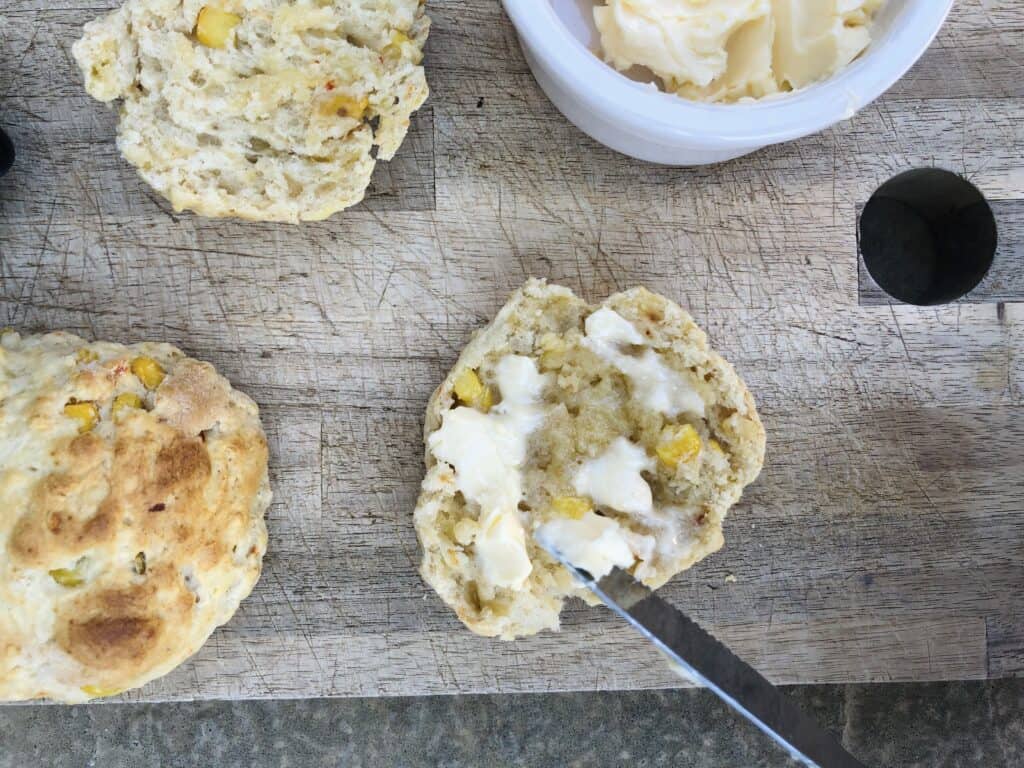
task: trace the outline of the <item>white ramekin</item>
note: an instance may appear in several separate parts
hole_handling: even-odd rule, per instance
[[[889,0],[874,22],[871,47],[857,60],[831,79],[786,96],[735,104],[713,105],[687,101],[624,77],[589,50],[557,14],[551,0],[501,0],[519,35],[525,56],[540,86],[560,111],[580,129],[608,147],[642,160],[671,165],[699,165],[735,158],[768,145],[810,135],[849,117],[891,87],[916,61],[933,41],[955,0]]]

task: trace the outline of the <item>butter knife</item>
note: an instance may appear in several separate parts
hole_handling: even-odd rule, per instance
[[[670,605],[624,571],[616,568],[599,580],[568,562],[561,553],[540,541],[542,545],[609,608],[623,618],[668,658],[679,674],[709,689],[773,740],[796,761],[812,768],[865,768],[839,741],[796,706],[765,678],[679,610]]]

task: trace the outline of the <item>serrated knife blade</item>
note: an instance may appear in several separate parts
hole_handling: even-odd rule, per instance
[[[773,740],[795,760],[811,768],[865,768],[839,741],[794,704],[770,682],[687,616],[655,594],[625,571],[615,568],[605,577],[597,580],[584,570],[574,567],[558,551],[539,542],[609,608],[629,623],[667,657],[680,674],[709,689]]]

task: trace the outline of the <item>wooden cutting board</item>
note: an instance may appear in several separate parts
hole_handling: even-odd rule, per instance
[[[324,223],[290,226],[207,220],[172,212],[120,158],[113,144],[115,113],[86,97],[69,52],[81,26],[112,2],[6,0],[0,31],[0,121],[18,143],[18,166],[0,185],[0,323],[29,331],[60,329],[118,341],[167,340],[212,363],[260,403],[272,446],[273,503],[265,572],[253,595],[192,661],[127,699],[289,697],[635,688],[681,685],[658,658],[606,612],[576,604],[565,613],[564,630],[509,644],[471,636],[421,583],[411,515],[422,470],[421,423],[426,400],[468,338],[530,274],[568,285],[592,300],[639,282],[681,301],[745,377],[759,402],[770,440],[765,471],[727,520],[725,549],[668,584],[664,592],[776,681],[805,683],[999,677],[1024,673],[1024,306],[1004,281],[966,303],[930,309],[886,305],[858,280],[854,213],[880,181],[908,167],[934,163],[968,175],[1005,213],[1002,274],[1021,275],[1024,174],[1024,6],[1016,0],[963,0],[925,58],[895,89],[852,120],[822,134],[708,169],[669,169],[632,162],[589,141],[558,114],[535,85],[497,0],[436,0],[427,63],[432,93],[397,161],[379,168],[367,202]]]

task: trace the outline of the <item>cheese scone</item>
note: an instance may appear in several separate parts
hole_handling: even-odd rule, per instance
[[[120,8],[85,26],[83,37],[72,48],[90,94],[103,102],[122,100],[117,146],[142,177],[178,210],[189,209],[203,216],[291,222],[323,219],[362,200],[377,159],[391,160],[407,132],[411,115],[426,99],[428,90],[421,60],[429,26],[421,0],[128,0]]]
[[[688,314],[670,300],[639,287],[612,296],[595,308],[565,289],[532,279],[508,301],[491,324],[476,334],[428,404],[425,426],[427,470],[413,520],[423,551],[421,572],[428,583],[474,633],[508,639],[559,627],[559,613],[567,596],[590,597],[536,541],[543,540],[598,578],[618,565],[654,589],[723,545],[723,517],[762,467],[766,437],[750,394],[730,364],[709,348],[705,335]]]
[[[50,699],[74,703],[139,686],[173,669],[198,650],[215,628],[229,620],[258,580],[267,538],[264,515],[270,501],[267,445],[256,405],[206,364],[190,359],[168,344],[89,343],[65,332],[23,337],[10,330],[0,335],[0,700]]]

